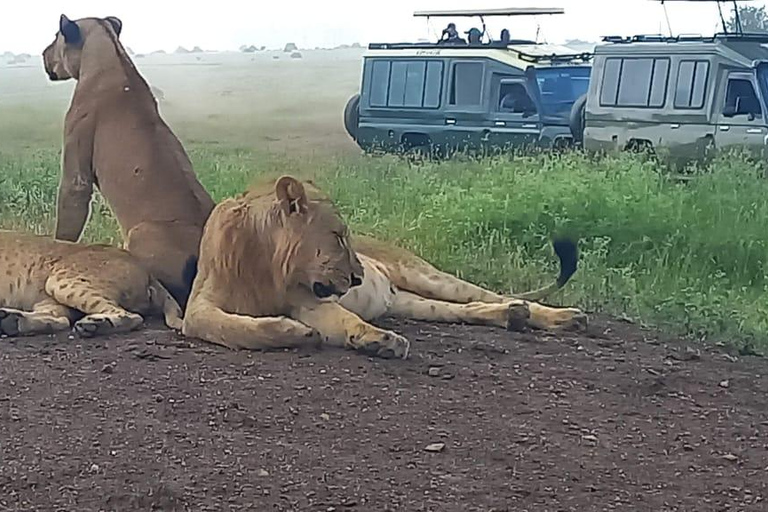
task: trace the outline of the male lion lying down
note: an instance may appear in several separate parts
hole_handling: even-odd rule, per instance
[[[443,273],[411,254],[370,239],[356,240],[353,250],[348,229],[331,201],[308,182],[309,198],[303,183],[286,175],[267,187],[258,187],[237,198],[225,200],[216,207],[207,221],[201,242],[199,263],[182,329],[183,334],[234,348],[257,349],[301,347],[324,343],[386,357],[408,357],[409,341],[396,333],[375,327],[366,322],[386,314],[428,321],[462,322],[518,329],[528,326],[547,329],[584,327],[586,316],[577,309],[547,307],[527,300],[502,297]],[[525,297],[541,296],[563,286],[575,269],[575,258],[556,283]],[[575,247],[565,244],[563,253],[576,257]]]
[[[0,230],[0,333],[8,336],[46,334],[68,330],[73,319],[82,316],[73,326],[80,335],[89,336],[125,332],[136,329],[143,324],[142,314],[164,313],[166,325],[174,329],[181,329],[181,308],[161,284],[147,273],[134,256],[119,248],[103,245],[89,245],[55,240],[51,237]]]

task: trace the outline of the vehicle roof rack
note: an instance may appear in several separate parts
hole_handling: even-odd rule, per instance
[[[708,42],[725,41],[736,42],[740,41],[747,42],[751,42],[768,43],[768,34],[764,33],[757,33],[743,32],[738,34],[731,32],[726,33],[719,33],[709,36],[693,34],[683,34],[676,36],[642,35],[638,35],[626,37],[620,36],[606,36],[602,37],[602,42],[617,44],[642,43],[664,43],[699,42]],[[688,0],[691,1],[706,1],[704,0]],[[682,1],[680,0],[671,0],[674,1]]]

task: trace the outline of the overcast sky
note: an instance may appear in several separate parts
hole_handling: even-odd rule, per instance
[[[550,42],[562,42],[568,39],[598,40],[599,36],[667,32],[667,26],[663,9],[657,1],[645,0],[338,0],[205,0],[206,9],[196,9],[194,1],[164,0],[20,0],[0,0],[3,4],[3,22],[0,31],[0,51],[39,53],[51,40],[57,29],[58,18],[63,10],[70,18],[115,15],[124,21],[123,42],[139,53],[161,49],[171,51],[180,45],[188,47],[199,46],[205,49],[230,50],[247,43],[273,48],[292,40],[302,47],[331,46],[358,41],[362,43],[414,40],[423,37],[434,38],[447,20],[412,18],[413,10],[466,8],[470,6],[490,7],[560,6],[566,9],[566,15],[518,19],[502,18],[489,21],[489,28],[494,36],[506,25],[514,36],[532,38],[536,36],[536,21],[540,21],[542,38]],[[694,33],[711,34],[718,28],[719,18],[714,4],[688,4],[669,2],[667,8],[674,33]],[[478,21],[466,18],[455,21],[462,32]],[[754,0],[752,5],[765,5],[767,0]]]

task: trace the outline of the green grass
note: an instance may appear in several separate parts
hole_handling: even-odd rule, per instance
[[[553,236],[565,234],[578,238],[582,257],[580,271],[554,302],[629,317],[682,334],[762,342],[768,332],[768,290],[764,267],[768,245],[764,221],[768,216],[768,186],[744,159],[723,159],[714,166],[715,172],[698,175],[695,181],[683,184],[667,179],[653,164],[630,156],[592,160],[582,155],[517,157],[512,159],[469,160],[412,166],[391,157],[346,156],[309,158],[266,155],[246,150],[216,149],[192,147],[190,153],[200,178],[217,200],[241,192],[258,175],[288,172],[314,178],[334,196],[354,230],[399,242],[443,269],[499,291],[522,290],[543,284],[556,273],[556,263],[549,244]],[[0,154],[0,215],[4,226],[50,233],[53,223],[58,164],[58,153],[41,151],[21,157]],[[86,240],[119,243],[117,226],[104,203],[98,199],[86,233]]]
[[[578,238],[582,261],[577,275],[552,302],[627,317],[680,334],[768,345],[768,284],[764,268],[768,253],[768,183],[745,157],[724,157],[685,185],[666,178],[655,164],[629,155],[593,160],[578,154],[454,161],[413,166],[392,157],[361,157],[341,126],[341,110],[359,82],[359,54],[308,53],[304,62],[277,61],[269,55],[255,56],[205,54],[200,62],[189,56],[147,57],[136,62],[152,83],[163,88],[167,101],[161,105],[162,113],[187,147],[200,179],[216,200],[242,192],[254,178],[264,174],[291,173],[314,178],[334,196],[354,230],[401,243],[445,270],[499,291],[530,289],[549,281],[558,269],[549,242],[554,235],[567,234]],[[49,234],[53,228],[63,118],[72,84],[47,84],[38,62],[26,68],[0,68],[0,226]],[[119,244],[118,227],[104,202],[97,197],[84,239]]]

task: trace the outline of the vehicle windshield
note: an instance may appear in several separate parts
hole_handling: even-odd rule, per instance
[[[565,113],[570,113],[573,104],[577,99],[588,91],[591,68],[586,66],[546,68],[536,70],[536,77],[541,96],[543,115],[561,115]]]

